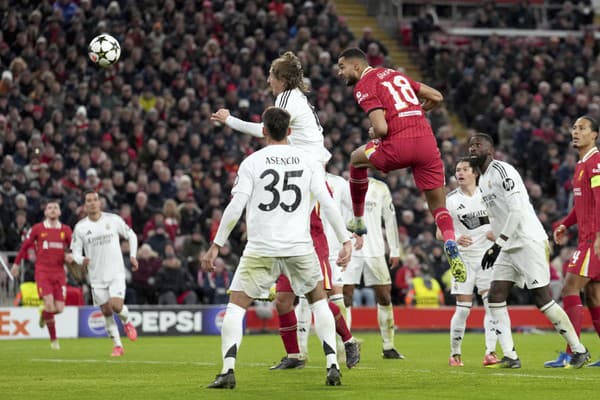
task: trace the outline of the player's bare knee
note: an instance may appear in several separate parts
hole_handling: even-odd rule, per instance
[[[277,292],[275,300],[275,307],[279,316],[293,311],[294,307],[293,303],[295,298],[294,294],[289,292]]]
[[[534,303],[536,307],[540,308],[547,304],[551,301],[553,300],[548,286],[532,289],[533,299]]]
[[[320,281],[313,290],[307,293],[306,292],[306,297],[309,303],[312,304],[319,300],[326,299],[327,297],[326,293],[324,287],[323,289],[322,281]]]

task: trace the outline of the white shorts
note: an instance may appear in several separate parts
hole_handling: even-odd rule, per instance
[[[125,294],[126,286],[124,277],[120,277],[108,282],[97,284],[92,284],[92,293],[93,301],[94,305],[100,306],[107,303],[112,298],[116,298],[125,299]]]
[[[333,286],[337,286],[341,287],[344,285],[343,278],[342,267],[341,267],[336,264],[337,260],[337,254],[333,257],[329,256],[329,261],[331,268],[331,281]]]
[[[250,297],[255,299],[268,298],[270,289],[282,273],[288,277],[293,291],[296,295],[300,296],[310,292],[316,287],[317,283],[323,280],[323,277],[318,259],[315,252],[307,255],[288,257],[266,257],[246,255],[242,256],[231,283],[230,288],[231,291],[241,291],[245,293]]]
[[[550,281],[550,277],[549,262],[548,258],[549,250],[547,241],[533,241],[520,248],[501,251],[494,265],[492,280],[497,280],[512,281],[519,285],[524,283],[528,289],[533,289],[543,287],[548,285]]]
[[[378,257],[352,257],[345,271],[342,272],[342,277],[344,285],[358,285],[361,280],[361,276],[363,276],[365,285],[368,287],[376,285],[387,285],[391,284],[391,278],[388,266],[384,256]]]
[[[451,294],[456,295],[470,295],[473,293],[474,287],[477,287],[479,295],[484,291],[489,290],[492,277],[492,273],[493,269],[484,270],[481,265],[482,254],[480,258],[470,257],[465,257],[463,254],[463,259],[467,267],[467,276],[465,282],[457,282],[452,276]]]

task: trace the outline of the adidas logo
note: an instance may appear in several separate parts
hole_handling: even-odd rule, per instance
[[[92,233],[91,229],[90,231],[89,229],[86,234],[87,235],[91,235]]]
[[[461,202],[457,208],[458,210],[466,208]]]
[[[538,284],[538,281],[537,280],[533,280],[535,281],[531,282],[532,285]]]

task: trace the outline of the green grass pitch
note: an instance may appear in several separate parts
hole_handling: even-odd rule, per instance
[[[237,387],[233,390],[210,390],[205,387],[221,369],[220,338],[215,336],[139,338],[135,344],[124,340],[125,356],[118,359],[110,358],[111,344],[110,339],[61,339],[61,351],[51,351],[48,340],[0,341],[0,399],[145,399],[310,399],[429,399],[544,399],[597,398],[600,368],[583,368],[579,370],[545,369],[542,362],[556,357],[556,351],[564,348],[561,338],[555,333],[513,335],[523,366],[520,370],[503,370],[482,368],[483,334],[467,332],[463,348],[464,368],[448,368],[449,337],[447,333],[396,333],[397,349],[406,356],[406,360],[382,360],[380,338],[377,333],[360,332],[355,335],[363,341],[361,363],[352,370],[342,367],[342,387],[326,387],[324,358],[316,336],[312,335],[310,343],[310,361],[303,370],[269,371],[268,367],[277,362],[285,352],[277,335],[245,335],[238,357],[236,371]],[[588,333],[583,335],[584,342],[591,350],[594,362],[600,357],[600,344],[597,335]]]

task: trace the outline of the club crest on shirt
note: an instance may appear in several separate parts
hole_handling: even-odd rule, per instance
[[[110,224],[107,223],[105,227],[107,229],[105,230],[110,230]]]
[[[65,236],[65,232],[61,231],[60,234],[60,239],[63,240],[64,240]]]
[[[507,191],[511,191],[515,186],[515,185],[514,181],[510,178],[505,178],[503,182],[502,183],[503,188]]]
[[[41,234],[40,232],[40,237],[43,238],[47,236],[48,234],[46,232],[42,232]]]
[[[581,170],[579,174],[577,179],[579,180],[577,181],[581,181],[583,177],[584,171],[585,170]]]

